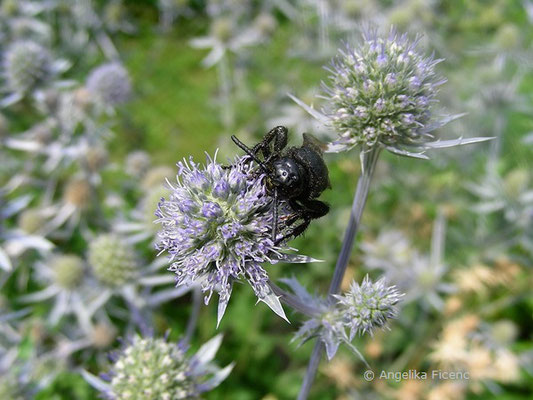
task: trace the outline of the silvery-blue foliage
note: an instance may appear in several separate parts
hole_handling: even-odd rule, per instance
[[[314,338],[318,338],[325,346],[328,359],[332,359],[336,353],[340,344],[345,343],[357,354],[362,358],[358,350],[350,343],[340,315],[336,312],[334,302],[327,299],[311,295],[307,291],[295,278],[281,280],[290,287],[296,296],[307,305],[316,309],[316,315],[304,322],[294,336],[293,341],[299,341],[299,346]]]
[[[467,188],[480,199],[473,207],[474,211],[480,214],[502,213],[506,221],[514,227],[525,228],[531,225],[533,209],[533,190],[530,183],[531,177],[529,170],[518,168],[511,171],[503,177],[497,174],[488,174],[482,182],[478,184],[470,183]]]

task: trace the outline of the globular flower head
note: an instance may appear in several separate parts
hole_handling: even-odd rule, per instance
[[[398,311],[395,305],[400,301],[403,295],[393,286],[387,286],[383,278],[376,282],[372,282],[367,275],[361,284],[352,282],[349,290],[342,295],[335,296],[338,301],[337,306],[340,312],[343,316],[346,324],[350,329],[350,340],[357,334],[372,333],[375,328],[383,327],[389,319],[396,318]]]
[[[12,43],[6,50],[3,59],[5,79],[10,90],[19,94],[26,94],[41,84],[46,82],[52,73],[53,69],[53,65],[51,56],[48,50],[38,43],[30,40],[23,40]]]
[[[211,28],[212,32],[212,35],[223,43],[228,42],[232,37],[234,33],[233,31],[235,27],[234,28],[234,23],[232,19],[227,17],[221,17],[213,20]]]
[[[45,217],[42,213],[42,211],[37,208],[28,208],[20,213],[18,219],[18,226],[25,232],[29,234],[33,234],[39,231],[43,226],[46,221]]]
[[[51,267],[54,273],[56,284],[65,289],[73,289],[81,283],[84,275],[84,264],[81,258],[72,254],[65,254],[53,258],[51,262]]]
[[[106,105],[115,106],[124,103],[129,100],[132,92],[130,77],[127,70],[120,64],[116,62],[104,64],[92,70],[87,79],[86,86],[89,92]]]
[[[244,279],[250,284],[259,300],[265,302],[274,312],[285,318],[284,312],[278,299],[273,293],[268,283],[268,276],[261,263],[275,263],[280,260],[295,262],[304,262],[310,259],[280,253],[284,246],[275,244],[271,237],[272,224],[271,199],[266,192],[262,176],[258,176],[251,162],[241,159],[231,166],[224,168],[214,160],[208,157],[206,166],[201,166],[191,161],[178,163],[178,183],[172,187],[170,195],[159,204],[156,222],[162,225],[159,234],[158,249],[169,253],[172,263],[169,269],[175,272],[177,286],[199,284],[208,295],[204,301],[208,302],[213,292],[219,293],[218,321],[222,318],[230,297],[234,280]]]
[[[373,29],[363,34],[363,41],[356,47],[346,46],[332,62],[329,86],[324,87],[330,106],[324,111],[331,125],[341,136],[337,144],[350,148],[358,144],[364,148],[371,148],[378,145],[394,148],[421,144],[433,137],[428,133],[437,126],[432,117],[432,107],[438,86],[446,81],[438,77],[435,71],[435,66],[439,61],[421,54],[417,48],[417,40],[411,42],[406,35],[399,35],[393,30],[386,36],[382,37]]]
[[[93,239],[89,245],[88,260],[93,272],[94,276],[102,282],[113,287],[118,287],[128,283],[138,276],[139,270],[138,259],[132,246],[119,236],[115,234],[102,234]]]
[[[150,400],[166,400],[197,399],[202,393],[214,388],[230,374],[232,364],[221,370],[211,362],[221,343],[221,336],[219,335],[204,345],[197,353],[191,357],[187,355],[185,346],[167,342],[165,339],[134,337],[121,353],[117,355],[112,370],[108,373],[109,385],[104,395],[111,399]]]
[[[383,327],[388,319],[397,317],[397,310],[395,306],[400,300],[402,296],[395,288],[386,286],[383,278],[374,284],[367,276],[361,284],[353,282],[348,292],[325,299],[312,296],[294,279],[282,280],[290,286],[296,296],[305,304],[315,309],[315,315],[304,323],[295,335],[295,339],[303,343],[315,337],[322,341],[325,346],[328,359],[332,359],[336,353],[340,344],[343,343],[366,363],[359,351],[351,343],[356,334],[373,333],[374,328]]]

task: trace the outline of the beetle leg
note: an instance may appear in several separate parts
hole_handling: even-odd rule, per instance
[[[273,197],[272,214],[272,240],[275,244],[276,242],[277,233],[278,227],[278,193],[277,189],[274,189]]]

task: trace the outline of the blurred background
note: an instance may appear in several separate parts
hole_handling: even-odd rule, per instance
[[[374,371],[468,370],[469,380],[363,380],[364,364],[344,349],[329,363],[323,361],[310,398],[314,399],[533,399],[533,274],[533,200],[532,41],[533,2],[513,0],[424,1],[360,0],[152,0],[2,0],[0,8],[0,49],[1,55],[0,116],[0,399],[94,399],[98,394],[80,375],[81,369],[97,375],[110,369],[106,354],[120,346],[118,339],[138,330],[138,319],[149,320],[157,336],[169,331],[171,342],[184,336],[193,295],[173,288],[173,274],[166,271],[166,256],[156,257],[154,211],[160,198],[169,192],[162,184],[176,175],[176,162],[191,155],[199,162],[218,148],[220,161],[242,154],[229,138],[233,133],[248,145],[258,142],[269,129],[281,123],[289,128],[291,144],[300,145],[303,131],[327,141],[333,138],[286,95],[291,93],[320,110],[320,86],[329,73],[324,70],[343,42],[357,42],[362,27],[376,25],[385,32],[392,25],[414,37],[421,34],[420,47],[444,60],[437,68],[449,81],[442,87],[436,113],[466,114],[437,133],[442,138],[493,136],[492,142],[429,153],[430,162],[382,154],[345,281],[385,276],[406,294],[399,316],[386,330],[354,340]],[[216,358],[221,366],[236,361],[233,373],[205,399],[295,399],[313,346],[289,342],[302,320],[299,315],[289,313],[291,326],[273,314],[246,285],[237,285],[218,332],[224,333],[224,343]],[[356,150],[326,157],[333,187],[321,197],[331,205],[331,213],[317,221],[292,246],[324,263],[268,266],[271,279],[295,275],[311,292],[326,293],[340,246],[360,168]],[[216,306],[202,306],[192,345],[194,349],[216,334]]]

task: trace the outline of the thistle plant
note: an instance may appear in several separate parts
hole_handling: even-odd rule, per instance
[[[433,226],[430,254],[422,254],[414,248],[406,237],[400,231],[385,231],[379,234],[374,243],[365,242],[361,244],[364,255],[364,262],[366,267],[373,270],[378,270],[386,279],[400,290],[405,293],[404,304],[417,300],[422,302],[424,310],[430,307],[441,311],[444,305],[441,295],[454,292],[456,288],[452,284],[445,282],[445,276],[449,269],[444,261],[443,250],[445,245],[446,229],[446,222],[442,211],[439,211]]]
[[[360,43],[353,47],[347,44],[327,69],[330,73],[330,85],[324,87],[325,97],[329,105],[321,113],[292,96],[293,100],[321,122],[324,126],[334,130],[339,137],[328,146],[328,152],[346,151],[359,146],[362,173],[359,179],[348,224],[329,291],[330,296],[337,294],[344,276],[368,195],[372,178],[380,153],[383,148],[395,154],[412,157],[428,159],[424,153],[427,149],[448,147],[485,141],[489,138],[479,138],[447,140],[436,140],[430,132],[459,116],[446,117],[436,116],[434,108],[438,86],[446,81],[436,73],[435,68],[439,61],[423,55],[417,48],[418,39],[411,43],[406,35],[399,35],[392,27],[388,35],[382,36],[374,29],[364,32]],[[317,342],[313,351],[298,399],[306,400],[323,351],[323,343]]]
[[[238,376],[218,397],[256,397],[263,387],[266,397],[291,397],[291,386],[282,384],[300,367],[300,360],[287,361],[283,333],[294,327],[294,343],[315,345],[298,399],[307,398],[323,353],[330,362],[325,370],[342,398],[465,398],[471,389],[476,397],[504,395],[507,383],[525,393],[522,369],[531,364],[531,344],[518,322],[531,312],[529,266],[533,252],[533,196],[528,161],[531,155],[532,134],[520,138],[527,126],[530,47],[525,10],[513,9],[511,22],[503,0],[490,4],[477,0],[454,5],[454,12],[420,0],[400,0],[396,2],[306,0],[261,2],[246,0],[161,0],[149,2],[76,0],[4,0],[0,7],[1,86],[0,121],[0,398],[50,398],[58,391],[91,395],[71,374],[83,369],[109,371],[102,379],[82,371],[84,377],[106,397],[116,399],[196,399],[218,395],[208,392],[230,374],[232,364],[220,370],[212,361],[222,339],[218,335],[194,355],[186,349],[210,333],[209,310],[202,306],[216,294],[219,324],[235,288],[268,305],[277,315],[290,317],[292,326],[274,317],[263,305],[233,304],[236,320],[225,321],[232,334],[223,357],[241,345]],[[272,169],[281,158],[297,161],[303,192],[311,188],[316,166],[299,163],[297,142],[280,148],[281,137],[257,143],[255,135],[276,125],[290,126],[290,143],[306,131],[329,143],[320,149],[340,155],[317,154],[329,167],[332,189],[310,199],[277,189]],[[217,140],[230,154],[241,153],[228,138],[230,131],[254,147],[239,146],[249,156],[221,162],[208,157],[205,164],[184,161],[176,168],[165,163],[173,154],[196,150],[216,128],[216,116],[188,112],[213,91],[213,75],[198,68],[202,58],[204,67],[215,66],[219,81],[216,103],[222,110],[224,133]],[[358,370],[369,366],[375,371],[465,369],[472,379],[462,381],[426,380],[360,382]],[[404,164],[396,155],[427,159],[431,149],[478,142],[480,130],[496,137],[491,149],[442,157],[429,167],[414,159]],[[334,52],[341,34],[346,43],[328,66],[317,108],[311,107],[313,65],[304,66],[306,57],[315,61]],[[458,117],[440,112],[442,105],[484,119],[449,128],[467,139],[450,140],[437,128]],[[160,30],[147,29],[155,9],[139,3],[159,4],[161,26],[167,28],[192,14],[205,14],[179,28],[179,35],[160,36]],[[374,20],[382,26],[388,20],[426,37],[369,29],[356,42],[357,28]],[[150,43],[122,35],[119,43],[127,46],[131,77],[107,33],[143,35]],[[293,253],[300,244],[327,259],[321,265],[281,265],[313,260]],[[175,344],[156,334],[173,326],[183,326],[183,339]],[[350,217],[345,197],[352,186],[347,177],[360,173]],[[347,229],[333,274],[330,256],[345,224]],[[299,42],[298,59],[286,60],[286,38]],[[104,353],[118,337],[127,338],[108,364]],[[286,87],[294,87],[302,97],[283,109]],[[286,268],[307,284],[309,292],[295,279],[272,281]],[[372,201],[365,230],[358,232],[368,196]],[[132,98],[132,86],[139,86],[140,101],[114,112]],[[314,397],[327,398],[333,391],[321,381]],[[495,57],[475,63],[481,45]],[[454,195],[470,188],[470,207]],[[477,173],[484,157],[490,158],[485,179]],[[317,200],[330,213],[315,221]],[[461,30],[463,25],[481,23],[483,32]],[[454,185],[461,174],[468,174],[471,185]],[[67,55],[74,63],[72,72],[58,55]],[[444,236],[454,253],[444,258]],[[361,237],[361,251],[351,252],[356,237]],[[454,87],[442,95],[446,75]],[[206,53],[197,58],[187,43]],[[165,308],[162,303],[189,294]],[[180,80],[162,76],[175,71]],[[445,236],[444,214],[451,227]],[[114,128],[121,134],[110,143]],[[194,128],[199,137],[185,137]],[[436,58],[424,50],[436,48]],[[125,14],[142,20],[129,22]],[[517,157],[505,157],[510,148]],[[498,321],[502,314],[513,319]]]
[[[83,374],[89,383],[101,391],[102,395],[109,399],[154,400],[164,400],[195,399],[204,393],[213,389],[228,376],[233,367],[233,363],[220,370],[212,361],[222,341],[222,336],[218,335],[203,345],[196,354],[190,356],[186,354],[187,346],[183,341],[177,344],[171,343],[164,339],[149,337],[145,338],[135,335],[126,345],[123,350],[111,356],[113,363],[111,370],[103,376],[107,383],[86,372]]]
[[[214,291],[219,294],[218,313],[218,323],[220,323],[229,301],[235,281],[244,280],[249,283],[259,301],[265,302],[279,317],[286,318],[279,300],[270,287],[267,273],[261,264],[266,263],[274,264],[280,261],[291,262],[308,262],[309,258],[285,253],[289,248],[283,243],[275,244],[271,237],[272,215],[269,207],[272,200],[267,193],[263,178],[253,173],[253,165],[248,158],[239,158],[231,167],[224,167],[208,156],[204,167],[191,160],[178,163],[178,183],[169,184],[171,188],[170,196],[162,200],[156,213],[157,223],[161,224],[157,249],[169,252],[171,265],[169,269],[175,272],[177,286],[199,285],[206,294],[205,301],[207,305]]]
[[[531,253],[531,229],[533,218],[533,191],[531,187],[531,175],[528,170],[521,168],[516,168],[503,175],[494,170],[483,178],[481,182],[467,184],[468,189],[477,199],[476,203],[471,206],[472,211],[484,217],[479,219],[481,240],[486,241],[490,236],[489,227],[498,231],[506,230],[505,240],[498,239],[498,247],[505,248],[519,243]],[[487,216],[493,216],[498,223],[492,226],[488,225]],[[490,251],[495,246],[491,244],[486,249]]]
[[[22,226],[14,227],[5,227],[2,222],[0,232],[0,238],[1,242],[0,253],[0,270],[11,271],[18,265],[17,259],[28,250],[35,250],[42,255],[48,255],[55,245],[37,232],[29,233],[22,229]],[[0,214],[1,219],[20,216],[21,211],[25,209],[29,204],[31,200],[31,196],[23,195],[9,201],[2,200],[2,192],[0,192],[0,200],[2,203],[2,208]],[[35,224],[33,223],[25,228],[35,228]]]
[[[78,257],[74,255],[63,255],[53,261],[52,268],[57,285],[66,289],[72,289],[81,284],[84,273],[84,268],[83,261]]]
[[[46,221],[46,217],[43,215],[42,211],[36,208],[28,208],[20,213],[18,217],[18,225],[20,229],[29,234],[33,234],[37,232],[41,229],[43,225]]]
[[[189,42],[192,47],[202,49],[210,49],[208,55],[202,60],[202,65],[208,68],[216,65],[219,84],[219,101],[221,109],[221,120],[225,129],[229,131],[235,126],[235,112],[236,90],[242,82],[234,77],[237,69],[235,59],[240,60],[244,58],[246,48],[250,48],[266,42],[273,32],[276,25],[275,19],[266,13],[261,13],[251,20],[254,8],[252,2],[248,1],[241,2],[238,6],[226,1],[215,1],[207,3],[207,12],[210,18],[210,30],[209,35],[195,38]]]

